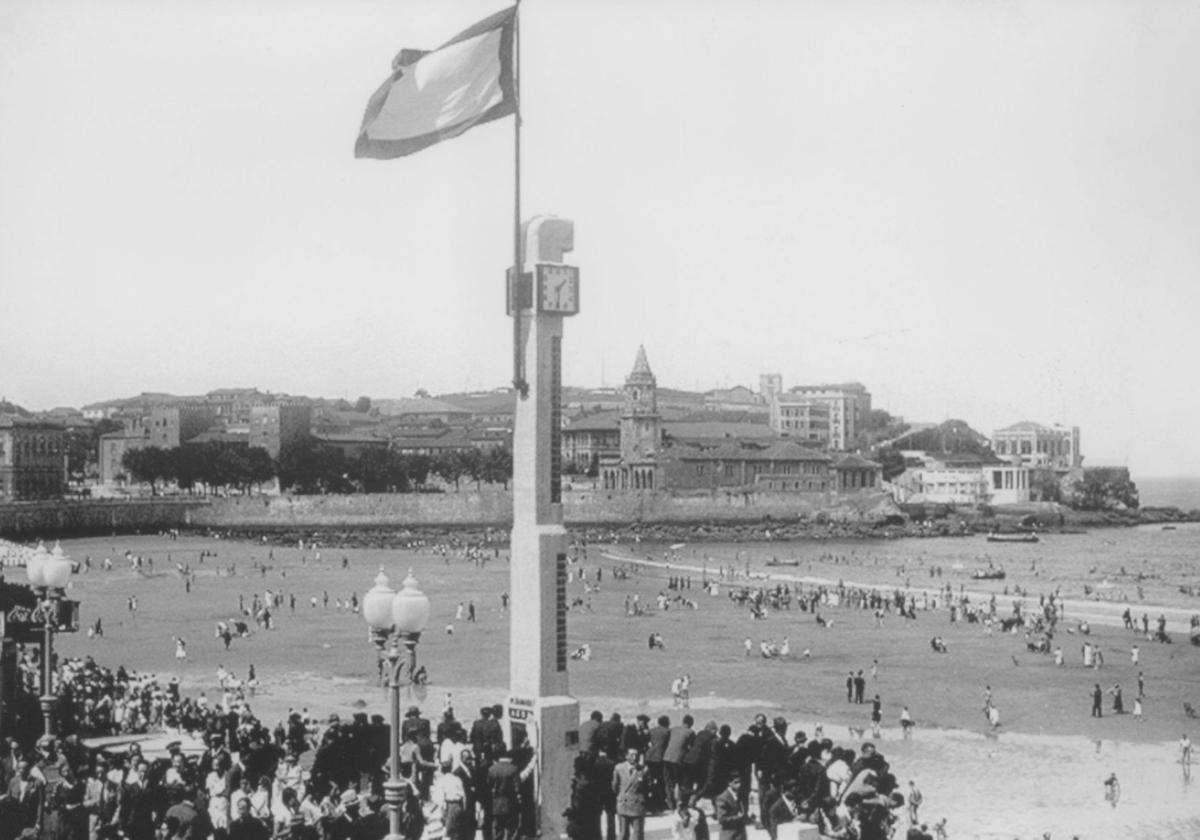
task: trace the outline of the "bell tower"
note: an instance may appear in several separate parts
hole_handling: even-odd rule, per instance
[[[648,362],[644,346],[640,346],[633,368],[626,380],[624,388],[624,404],[620,420],[621,456],[621,489],[655,489],[659,484],[657,477],[657,458],[661,445],[661,420],[657,406],[657,382]]]

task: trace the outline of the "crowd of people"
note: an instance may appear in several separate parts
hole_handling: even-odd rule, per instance
[[[50,725],[57,736],[45,735],[31,743],[10,739],[0,763],[0,840],[267,840],[381,840],[389,830],[388,809],[384,807],[385,781],[390,778],[390,729],[381,716],[358,713],[344,722],[335,714],[319,724],[306,710],[292,711],[271,729],[253,715],[243,690],[223,691],[219,701],[181,696],[177,679],[162,684],[151,675],[103,667],[90,658],[60,661],[54,671],[59,710]],[[400,830],[405,840],[471,840],[480,832],[484,840],[536,836],[533,751],[526,741],[506,745],[499,706],[483,708],[468,731],[447,704],[435,729],[416,706],[408,710],[399,736]],[[171,740],[158,754],[143,754],[139,734],[165,732]],[[13,728],[16,733],[40,733],[42,722],[31,717]]]
[[[836,745],[818,732],[813,739],[778,716],[771,722],[761,713],[735,737],[731,726],[710,721],[697,729],[693,716],[685,713],[676,724],[663,714],[653,724],[645,713],[626,723],[618,712],[606,717],[597,710],[580,727],[580,751],[575,759],[567,834],[574,840],[642,840],[647,815],[672,814],[675,840],[702,840],[718,829],[722,838],[744,838],[748,826],[758,824],[774,840],[781,824],[798,820],[815,824],[823,837],[877,840],[893,837],[898,824],[907,819],[909,840],[933,838],[918,812],[923,797],[911,780],[906,797],[888,763],[871,741],[856,749]]]

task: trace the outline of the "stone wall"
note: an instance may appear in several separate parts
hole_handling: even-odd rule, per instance
[[[511,526],[512,498],[509,491],[489,489],[440,494],[398,494],[307,496],[263,496],[198,499],[81,500],[0,505],[0,535],[18,540],[113,533],[154,532],[171,528],[326,527]],[[600,490],[564,491],[564,516],[568,525],[624,525],[634,523],[724,523],[809,520],[820,514],[825,520],[846,522],[875,521],[898,511],[884,493],[791,493],[717,490],[675,494],[664,492],[611,492]]]
[[[128,500],[67,500],[0,504],[0,536],[21,540],[67,536],[79,536],[114,533],[153,532],[187,526],[192,511],[206,508],[211,503],[205,499],[183,498]]]
[[[284,496],[269,498],[232,498],[216,500],[208,509],[192,511],[191,521],[195,526],[230,527],[352,526],[357,525],[409,527],[431,525],[510,526],[512,503],[509,491],[489,490],[439,494],[402,494],[335,496]],[[745,522],[769,519],[793,521],[823,513],[831,520],[852,522],[883,517],[898,512],[885,493],[828,494],[806,494],[759,492],[707,491],[684,494],[660,492],[616,492],[589,490],[563,492],[564,517],[568,525],[628,524],[634,522]]]

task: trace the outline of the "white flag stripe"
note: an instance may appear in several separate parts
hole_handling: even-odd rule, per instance
[[[367,129],[367,136],[373,140],[404,140],[441,131],[477,118],[502,101],[500,48],[502,36],[501,30],[493,30],[428,54],[405,69],[403,77],[394,83],[379,114]]]

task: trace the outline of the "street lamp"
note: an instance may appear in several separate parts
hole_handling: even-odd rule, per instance
[[[430,617],[430,601],[419,588],[410,570],[399,592],[392,590],[387,577],[381,568],[372,588],[362,598],[363,615],[371,630],[371,639],[388,664],[388,683],[390,706],[390,776],[384,785],[386,802],[389,807],[389,833],[384,840],[402,840],[400,832],[400,815],[405,795],[399,769],[400,709],[400,694],[402,685],[411,685],[416,667],[416,647]]]
[[[53,636],[59,613],[59,604],[72,571],[72,564],[57,541],[52,552],[47,552],[43,543],[39,543],[33,555],[27,560],[26,571],[29,582],[42,601],[40,607],[43,617],[44,633],[42,657],[42,695],[40,699],[44,725],[44,734],[52,736],[54,711],[57,699],[53,691]]]

